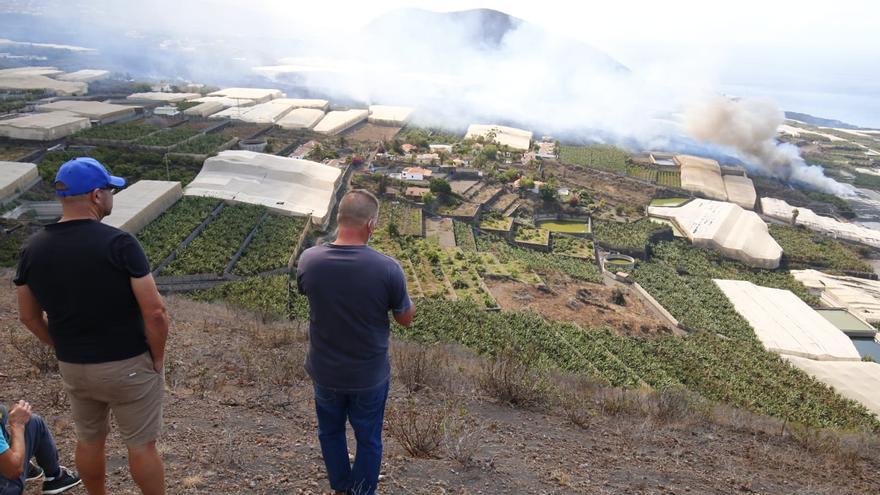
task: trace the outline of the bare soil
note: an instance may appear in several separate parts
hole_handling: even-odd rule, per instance
[[[624,176],[598,170],[579,169],[575,167],[566,167],[554,161],[544,161],[545,175],[549,177],[556,177],[563,186],[583,188],[596,200],[602,199],[609,205],[613,207],[620,206],[636,210],[640,216],[645,205],[649,204],[655,193],[663,188],[658,187]],[[563,177],[563,167],[565,172]]]
[[[443,374],[454,384],[442,389],[408,392],[400,375],[399,348],[395,346],[395,376],[389,401],[389,411],[410,408],[415,412],[453,410],[473,442],[466,458],[455,453],[449,440],[429,458],[412,458],[389,430],[390,415],[386,421],[385,450],[379,493],[390,494],[727,494],[739,493],[790,494],[875,494],[880,492],[880,467],[876,447],[846,464],[824,454],[807,451],[790,437],[778,434],[779,424],[727,414],[724,421],[687,418],[661,424],[640,414],[606,414],[583,402],[592,412],[582,428],[573,424],[555,405],[526,410],[497,403],[474,385],[482,360],[459,353],[429,371],[432,377]],[[169,297],[168,303],[172,321],[166,372],[165,432],[161,442],[169,494],[329,494],[317,438],[311,386],[301,367],[305,346],[303,329],[293,322],[263,324],[258,318],[218,306]],[[75,441],[69,406],[56,373],[39,373],[10,343],[10,336],[31,338],[17,321],[13,289],[6,271],[0,296],[0,367],[0,400],[7,404],[22,397],[28,399],[49,424],[55,436],[63,463],[71,467]],[[115,494],[138,494],[128,472],[126,454],[115,432],[108,443],[108,492]],[[26,493],[38,494],[39,484],[33,484]],[[86,493],[79,487],[72,494]]]
[[[563,277],[545,277],[546,287],[542,288],[508,280],[486,279],[486,283],[492,295],[502,309],[514,311],[529,309],[551,320],[573,322],[586,327],[608,326],[623,334],[638,335],[646,335],[672,332],[667,323],[656,315],[653,309],[645,305],[632,289],[627,287],[623,288],[625,305],[621,306],[612,302],[615,287],[599,284],[580,282]]]
[[[354,141],[371,142],[379,142],[389,140],[395,137],[402,127],[383,126],[369,123],[367,123],[345,133],[345,137]]]

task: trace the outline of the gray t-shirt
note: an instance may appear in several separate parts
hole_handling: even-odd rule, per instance
[[[390,378],[389,345],[389,311],[399,315],[408,310],[411,304],[403,272],[397,261],[366,246],[338,246],[330,244],[310,248],[303,252],[298,262],[297,281],[299,291],[308,298],[310,306],[310,344],[305,369],[319,386],[345,391],[368,390],[384,384]]]

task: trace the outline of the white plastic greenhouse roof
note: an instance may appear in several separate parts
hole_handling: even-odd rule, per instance
[[[250,99],[236,99],[219,96],[204,96],[206,97],[197,98],[190,101],[200,103],[213,102],[221,104],[224,108],[235,107],[247,107],[255,105],[255,101]]]
[[[0,161],[0,202],[5,201],[14,196],[23,192],[39,180],[39,176],[37,166],[32,163]]]
[[[293,104],[288,99],[280,98],[246,108],[236,107],[232,107],[211,115],[211,118],[230,118],[246,122],[262,124],[272,124],[276,122],[294,108]]]
[[[17,139],[45,141],[57,139],[70,135],[81,129],[90,128],[90,122],[88,118],[79,116],[66,112],[49,112],[43,113],[25,114],[19,117],[0,121],[0,136]]]
[[[318,109],[322,110],[326,112],[329,107],[329,101],[324,99],[315,99],[293,98],[284,98],[285,101],[291,104],[293,108],[307,108]]]
[[[19,69],[12,69],[0,70],[0,89],[17,90],[47,90],[60,95],[80,95],[85,94],[88,90],[88,86],[85,82],[57,80],[46,76],[56,74],[62,72],[52,68],[21,68]]]
[[[84,82],[86,83],[95,81],[105,79],[109,76],[109,71],[93,69],[85,69],[63,74],[61,74],[55,77],[59,80],[78,82]]]
[[[821,301],[826,307],[842,307],[871,323],[880,323],[880,281],[854,277],[830,275],[816,270],[791,270],[792,276],[803,284],[814,293],[818,293]]]
[[[112,215],[103,218],[103,223],[110,225],[133,234],[138,232],[155,219],[176,202],[183,194],[180,183],[173,181],[140,180],[127,188],[114,195]]]
[[[744,176],[738,175],[725,175],[723,178],[725,189],[728,197],[728,201],[732,202],[748,210],[754,210],[757,198],[757,194],[752,180]]]
[[[255,88],[248,88],[234,87],[222,89],[211,93],[208,96],[218,96],[227,97],[233,99],[245,99],[252,100],[257,103],[263,103],[277,98],[281,98],[284,94],[279,90],[275,89]]]
[[[206,117],[225,109],[224,105],[218,102],[210,102],[204,102],[186,109],[183,113],[186,115],[201,117]]]
[[[94,101],[70,100],[61,100],[36,106],[36,112],[66,111],[70,113],[88,118],[92,120],[101,120],[121,118],[135,113],[135,107],[126,105],[119,105]]]
[[[479,136],[485,137],[490,133],[495,133],[494,141],[499,144],[504,145],[517,150],[529,150],[532,137],[532,132],[526,130],[493,124],[471,124],[468,128],[465,139],[473,139]]]
[[[761,201],[762,210],[764,214],[770,217],[788,222],[792,219],[795,210],[798,210],[796,225],[802,225],[808,228],[834,237],[862,243],[874,247],[880,247],[880,231],[869,228],[856,224],[839,221],[833,218],[818,215],[809,208],[794,207],[783,200],[764,197]]]
[[[367,119],[369,114],[368,110],[362,109],[352,109],[343,111],[332,111],[326,114],[324,118],[313,128],[315,132],[331,135],[338,134]]]
[[[193,100],[200,97],[201,95],[197,93],[181,93],[159,92],[145,92],[141,93],[135,93],[127,96],[126,98],[132,100],[140,100],[159,101],[169,103],[173,103],[191,100]]]
[[[748,321],[765,348],[773,352],[819,360],[843,360],[860,361],[860,354],[848,337],[834,325],[811,308],[791,291],[759,286],[747,281],[731,280],[713,280],[725,294],[740,315]]]
[[[413,108],[403,106],[371,105],[369,108],[370,115],[368,119],[369,122],[381,125],[402,126],[408,122],[413,112]]]
[[[790,362],[818,380],[832,387],[843,396],[858,402],[874,413],[880,415],[880,364],[871,362],[831,361],[819,361],[792,356],[783,356]]]
[[[679,163],[681,176],[681,186],[683,189],[704,194],[709,198],[722,201],[726,201],[728,197],[724,181],[722,178],[720,166],[716,160],[688,155],[675,155],[675,161]]]
[[[312,129],[324,116],[323,110],[312,108],[296,108],[277,121],[277,125],[285,129]]]
[[[662,207],[652,206],[648,208],[649,215],[672,221],[678,228],[695,246],[714,249],[727,257],[741,261],[749,266],[772,269],[778,267],[782,256],[782,248],[769,233],[766,223],[754,212],[745,210],[736,204],[697,198],[677,207]]]
[[[315,162],[247,151],[234,150],[221,152],[217,155],[206,160],[201,171],[185,190],[185,195],[212,197],[238,202],[261,205],[279,213],[298,216],[310,216],[315,223],[326,227],[342,174],[340,169]]]

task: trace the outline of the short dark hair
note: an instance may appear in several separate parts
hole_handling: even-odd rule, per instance
[[[378,199],[369,191],[362,189],[354,189],[345,194],[339,204],[337,216],[337,222],[341,225],[356,227],[360,227],[367,224],[370,220],[378,215],[379,205]]]

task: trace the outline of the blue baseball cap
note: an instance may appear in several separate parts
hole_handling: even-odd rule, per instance
[[[126,183],[125,179],[111,175],[101,163],[91,157],[79,157],[64,163],[57,172],[54,185],[57,196],[74,196],[87,193],[95,189],[110,187],[124,187]]]

